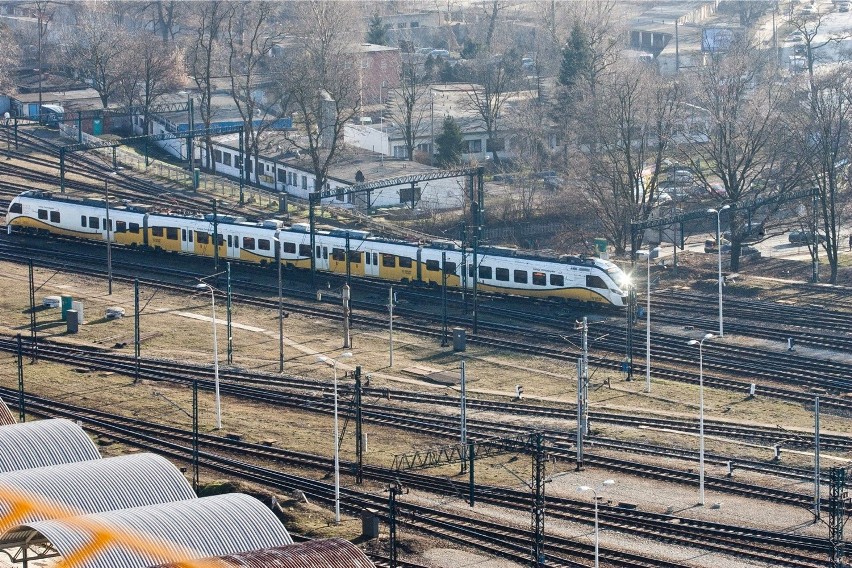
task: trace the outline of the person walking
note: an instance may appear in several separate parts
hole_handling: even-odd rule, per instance
[[[849,237],[848,242],[849,246],[849,250],[852,251],[852,234],[850,234]]]

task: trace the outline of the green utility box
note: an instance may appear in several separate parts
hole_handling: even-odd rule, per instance
[[[595,250],[599,257],[604,259],[608,259],[608,241],[604,238],[595,238],[594,241]]]
[[[73,308],[73,297],[70,295],[61,295],[61,317],[62,321],[67,321],[67,312]]]

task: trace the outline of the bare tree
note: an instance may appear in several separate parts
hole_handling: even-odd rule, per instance
[[[75,25],[64,30],[64,60],[76,76],[91,83],[92,88],[98,92],[105,109],[117,90],[119,80],[124,70],[122,66],[124,53],[127,43],[127,31],[117,23],[113,14],[108,11],[96,10],[94,6],[87,9],[78,11]]]
[[[275,25],[276,5],[270,2],[258,2],[239,6],[230,12],[227,26],[228,52],[228,70],[231,81],[231,94],[243,122],[246,155],[252,155],[255,166],[259,169],[258,159],[260,148],[260,140],[264,132],[269,131],[282,116],[283,107],[278,100],[268,101],[261,101],[258,93],[265,78],[266,64],[273,47],[284,37]],[[251,167],[245,167],[245,181],[251,181]]]
[[[285,58],[284,76],[300,78],[282,85],[291,111],[295,112],[298,120],[297,129],[287,134],[287,139],[293,146],[306,153],[311,163],[315,179],[315,191],[321,191],[327,180],[329,169],[342,143],[344,125],[357,116],[360,110],[358,84],[354,62],[358,59],[353,47],[361,33],[349,31],[355,16],[353,12],[354,4],[325,2],[317,0],[300,3],[295,28],[301,30],[304,36]]]
[[[400,68],[400,85],[390,104],[389,117],[401,126],[407,152],[408,159],[413,161],[417,139],[425,134],[420,130],[427,113],[430,112],[431,85],[427,82],[428,75],[425,71],[422,63],[410,54],[403,54],[402,64]]]
[[[145,5],[145,10],[149,17],[148,22],[155,32],[160,34],[163,44],[167,43],[174,40],[176,32],[180,28],[179,23],[183,18],[185,9],[190,6],[189,3],[172,0],[155,0],[154,2],[150,2]]]
[[[11,93],[15,92],[15,83],[11,72],[15,69],[17,65],[19,49],[17,44],[14,40],[10,31],[4,26],[0,26],[0,45],[4,46],[0,51],[0,92]]]
[[[850,38],[852,34],[830,35],[822,39],[817,39],[824,25],[826,14],[817,12],[813,14],[797,14],[791,18],[790,22],[796,31],[801,34],[804,47],[805,67],[808,73],[809,85],[812,95],[815,95],[814,74],[814,63],[821,59],[828,59],[829,55],[823,55],[827,47],[841,45],[841,43]]]
[[[749,234],[749,201],[781,194],[797,186],[801,178],[801,157],[786,144],[788,126],[783,119],[788,91],[771,78],[774,68],[769,56],[746,39],[732,43],[729,53],[714,58],[707,66],[699,70],[689,98],[705,113],[706,120],[695,122],[696,136],[680,148],[681,159],[689,164],[707,188],[715,179],[721,182],[731,209],[731,270],[738,271],[742,240]]]
[[[127,37],[126,49],[122,56],[121,67],[123,71],[118,77],[116,89],[123,103],[129,106],[139,106],[143,108],[144,133],[149,134],[149,110],[163,95],[183,86],[186,81],[183,52],[175,45],[170,46],[158,41],[154,34],[146,30],[136,30]]]
[[[601,224],[618,252],[624,252],[631,241],[630,221],[648,219],[657,201],[658,178],[663,159],[672,146],[671,133],[674,129],[682,96],[679,84],[647,69],[638,69],[634,66],[622,65],[599,77],[599,87],[608,94],[598,100],[588,99],[584,116],[585,138],[596,138],[596,144],[587,146],[588,169],[580,169],[577,173],[587,177],[586,183],[578,182],[588,188],[587,196],[593,209],[597,210]]]
[[[214,91],[214,79],[224,67],[222,37],[223,27],[229,18],[232,8],[226,1],[214,0],[209,2],[198,2],[192,5],[191,17],[194,21],[193,41],[189,42],[187,57],[188,70],[200,94],[199,112],[204,128],[209,131],[214,117],[214,109],[212,102]],[[211,136],[207,134],[204,141],[206,150],[206,167],[215,171],[216,163],[214,159]]]

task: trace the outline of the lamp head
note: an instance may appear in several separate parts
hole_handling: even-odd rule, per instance
[[[210,286],[207,284],[202,282],[195,285],[195,289],[200,290],[205,290],[210,289]]]
[[[718,210],[714,208],[709,208],[707,211],[707,213],[713,214],[717,214],[718,212]]]
[[[730,204],[724,204],[720,209],[720,211],[728,209],[730,209]]]
[[[716,337],[715,335],[711,333],[708,333],[704,335],[703,339],[705,340],[712,339]]]
[[[688,341],[688,345],[698,345],[700,342],[697,340],[693,339]]]

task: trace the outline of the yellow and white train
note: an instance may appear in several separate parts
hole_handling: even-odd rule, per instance
[[[452,241],[438,241],[426,244],[375,238],[365,231],[344,229],[318,230],[315,235],[315,251],[311,250],[309,228],[304,223],[285,227],[280,221],[247,222],[243,219],[219,215],[215,229],[212,215],[200,216],[179,215],[133,204],[109,205],[109,228],[107,232],[107,209],[104,199],[76,199],[54,196],[48,192],[27,191],[12,199],[6,218],[8,231],[26,232],[36,235],[56,235],[105,241],[108,235],[113,243],[209,257],[214,255],[214,229],[218,237],[219,258],[274,265],[277,259],[291,267],[309,270],[313,253],[317,271],[346,274],[348,255],[351,274],[357,277],[369,277],[409,283],[440,284],[442,280],[442,255],[446,255],[447,286],[472,288],[475,275],[479,291],[534,297],[549,297],[621,307],[626,305],[628,281],[623,271],[613,263],[604,259],[568,256],[552,257],[522,253],[513,249],[498,247],[480,247],[475,268],[471,249],[464,250]],[[345,248],[347,232],[349,237],[349,251]],[[467,275],[461,272],[467,264]]]

